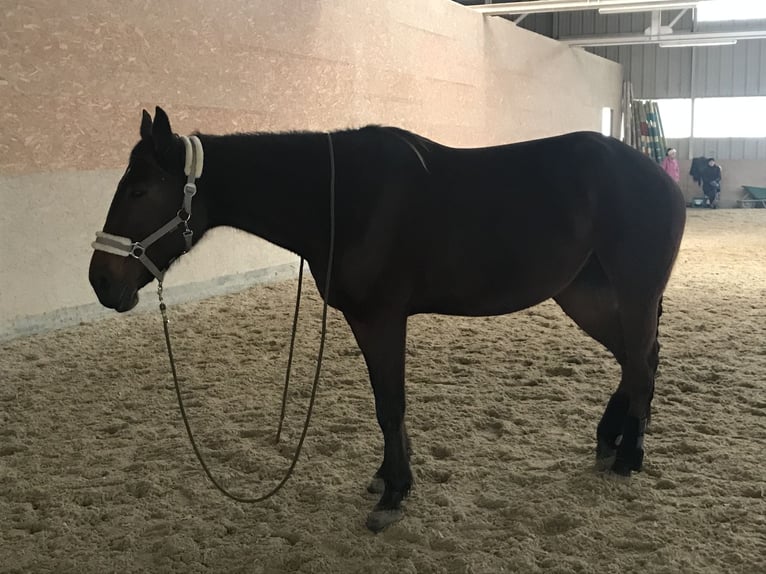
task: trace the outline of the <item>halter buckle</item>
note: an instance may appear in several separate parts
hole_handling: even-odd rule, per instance
[[[188,227],[182,232],[185,241],[186,247],[186,249],[187,253],[190,248],[191,248],[193,235],[193,230]]]
[[[140,242],[136,242],[131,245],[130,251],[128,255],[134,258],[139,259],[143,256],[145,252],[145,248],[141,244]]]

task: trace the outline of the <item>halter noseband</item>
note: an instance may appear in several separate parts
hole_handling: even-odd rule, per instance
[[[191,250],[193,233],[188,224],[192,213],[192,200],[197,190],[195,180],[201,177],[204,160],[204,154],[201,142],[197,136],[180,136],[185,148],[185,162],[184,171],[187,176],[187,182],[184,187],[184,198],[182,206],[174,218],[143,240],[134,242],[130,238],[114,235],[100,231],[96,233],[96,239],[92,244],[93,249],[124,257],[129,256],[139,260],[162,284],[164,275],[167,269],[161,271],[149,258],[146,254],[147,249],[154,243],[180,226],[184,226],[183,234],[186,246],[181,255]]]

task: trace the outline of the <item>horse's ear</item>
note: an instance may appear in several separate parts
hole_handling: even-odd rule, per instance
[[[161,155],[172,147],[173,140],[173,136],[168,116],[158,105],[155,110],[155,114],[154,121],[152,125],[151,134],[154,143],[155,151]]]
[[[140,135],[142,140],[150,140],[152,133],[152,119],[149,113],[144,109],[142,113],[142,118],[140,130]]]

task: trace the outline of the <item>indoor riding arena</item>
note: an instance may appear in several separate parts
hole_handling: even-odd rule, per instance
[[[543,0],[508,2],[425,0],[278,2],[173,0],[150,3],[4,2],[0,22],[0,526],[0,573],[668,573],[766,573],[766,123],[766,6],[751,1]],[[158,298],[159,278],[183,410],[207,469],[232,500],[212,485],[194,452],[179,407]],[[301,257],[306,258],[297,329],[292,333]],[[575,290],[585,302],[576,313],[570,302]]]

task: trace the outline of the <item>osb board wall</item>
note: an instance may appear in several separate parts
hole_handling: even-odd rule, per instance
[[[569,49],[496,18],[483,18],[447,0],[367,2],[309,1],[282,2],[235,0],[100,3],[90,0],[41,0],[4,8],[2,57],[0,168],[4,174],[35,170],[117,168],[123,165],[129,145],[135,140],[140,107],[165,106],[178,132],[200,128],[208,131],[300,129],[326,129],[383,121],[411,128],[454,145],[476,145],[599,126],[601,106],[617,107],[619,67],[578,50]]]
[[[520,29],[504,19],[483,17],[449,0],[325,1],[180,0],[106,3],[93,0],[5,2],[0,9],[0,228],[4,245],[14,244],[15,250],[4,250],[0,278],[0,320],[94,302],[85,274],[93,230],[100,228],[113,190],[137,134],[141,109],[162,105],[178,133],[302,129],[323,130],[374,123],[398,125],[451,145],[466,146],[508,142],[581,129],[599,129],[602,106],[619,108],[621,73],[620,66]],[[290,255],[267,249],[265,244],[224,232],[204,254],[192,253],[184,270],[170,273],[175,282],[193,282],[292,260]],[[233,251],[245,255],[221,267],[216,254]],[[49,207],[64,204],[72,207],[55,227],[44,224],[63,213]],[[88,172],[88,186],[78,187],[79,173]],[[67,245],[66,253],[52,245]]]

